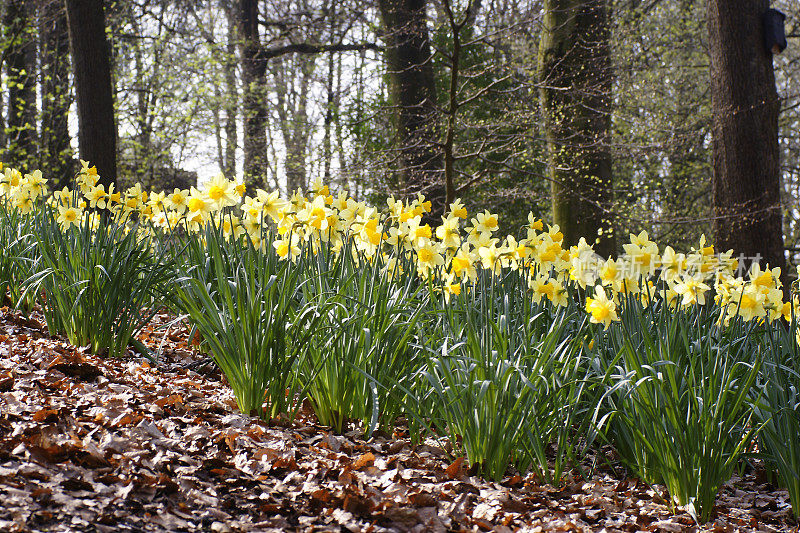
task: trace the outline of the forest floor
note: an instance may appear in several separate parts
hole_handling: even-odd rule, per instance
[[[140,338],[163,355],[156,367],[134,354],[118,359],[101,359],[48,334],[41,315],[27,319],[5,307],[0,312],[0,531],[388,531],[729,531],[797,531],[786,493],[760,481],[755,473],[736,477],[721,489],[712,521],[698,528],[687,512],[672,513],[661,486],[655,490],[607,465],[586,480],[574,473],[560,490],[539,482],[532,476],[512,475],[497,484],[472,475],[461,458],[454,461],[435,441],[413,446],[402,431],[364,441],[356,431],[339,436],[316,424],[309,411],[294,420],[266,422],[238,413],[229,387],[213,365],[195,366],[202,357],[190,348],[187,328],[157,329],[170,319],[160,315]]]

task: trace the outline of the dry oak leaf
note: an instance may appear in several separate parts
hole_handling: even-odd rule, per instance
[[[0,392],[8,392],[12,390],[14,386],[15,380],[14,376],[12,371],[9,371],[0,376]]]
[[[49,409],[43,408],[34,413],[32,417],[33,421],[38,422],[53,422],[57,421],[59,411],[54,409]]]
[[[375,460],[375,456],[370,452],[368,452],[360,456],[359,456],[353,464],[353,469],[358,470],[370,466],[374,465]]]
[[[447,467],[445,472],[449,479],[454,480],[463,477],[464,473],[463,465],[465,458],[462,456],[457,458],[454,462]]]

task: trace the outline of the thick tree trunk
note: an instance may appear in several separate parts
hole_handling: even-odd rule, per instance
[[[78,116],[80,157],[97,167],[101,183],[108,184],[115,183],[117,175],[116,158],[117,131],[115,122],[110,65],[110,49],[106,36],[105,16],[103,0],[66,0],[67,13]]]
[[[545,10],[538,62],[541,104],[548,150],[548,174],[551,184],[553,219],[563,232],[565,245],[574,245],[584,236],[600,255],[607,256],[616,251],[609,209],[612,196],[612,170],[610,150],[611,70],[607,0],[545,0]]]
[[[70,184],[74,174],[73,158],[68,127],[69,108],[71,103],[70,92],[69,36],[67,26],[66,11],[63,3],[51,0],[40,0],[39,27],[40,31],[41,83],[42,106],[40,167],[48,174],[50,188],[59,189]]]
[[[397,165],[403,187],[410,193],[423,192],[434,203],[434,213],[444,208],[445,190],[443,179],[443,163],[441,151],[436,144],[438,136],[436,129],[436,93],[426,12],[427,0],[377,0],[385,32],[386,49],[385,54],[391,101],[395,109]]]
[[[241,59],[242,68],[244,135],[243,147],[244,151],[244,178],[248,188],[264,186],[266,173],[266,133],[267,123],[266,100],[266,60],[258,29],[258,0],[240,0],[238,16],[240,27]]]
[[[8,110],[6,130],[7,149],[3,157],[9,164],[30,170],[37,166],[36,129],[37,108],[36,93],[36,48],[35,29],[32,24],[33,16],[33,6],[23,0],[12,0],[7,3],[4,19],[6,46],[6,67],[8,94]]]
[[[772,267],[781,266],[785,272],[780,195],[780,178],[778,132],[778,116],[780,104],[776,90],[771,54],[765,49],[761,16],[769,6],[769,0],[708,0],[708,18],[711,64],[711,85],[713,112],[713,195],[716,242],[719,251],[732,250],[749,258],[759,256]]]

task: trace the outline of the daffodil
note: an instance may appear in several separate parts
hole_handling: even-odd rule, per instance
[[[544,227],[542,220],[535,217],[531,211],[528,215],[528,238],[531,239],[531,232],[535,233],[543,231]]]
[[[22,179],[22,174],[17,170],[9,167],[4,170],[2,177],[0,180],[0,195],[6,196],[11,194],[11,192],[19,186]]]
[[[594,251],[592,247],[586,243],[585,238],[582,237],[577,245],[570,248],[570,267],[569,278],[578,283],[578,285],[585,289],[588,285],[594,285],[598,279],[599,275],[599,270],[603,266],[604,262]]]
[[[20,187],[13,190],[11,196],[11,204],[25,216],[33,211],[34,204],[30,195],[26,189]]]
[[[48,181],[42,177],[42,173],[39,169],[34,171],[24,176],[31,198],[34,202],[38,198],[43,195],[46,189],[45,183]]]
[[[594,323],[603,324],[604,329],[608,329],[612,321],[619,321],[616,311],[616,305],[613,300],[609,300],[604,289],[600,285],[595,288],[594,298],[586,297],[586,309],[590,316],[590,322]]]
[[[461,283],[459,279],[454,277],[451,273],[445,279],[442,289],[446,302],[449,303],[452,296],[459,296],[461,293]]]
[[[194,187],[190,188],[190,195],[186,201],[186,205],[188,210],[187,217],[190,222],[198,224],[201,224],[208,220],[212,210],[213,203],[207,195]]]
[[[79,227],[83,214],[80,209],[73,207],[67,207],[62,205],[58,207],[59,214],[57,220],[63,231],[67,231],[71,225],[72,226]]]
[[[416,218],[409,221],[409,228],[408,232],[409,238],[414,246],[418,243],[432,239],[433,235],[431,227],[428,224],[420,225],[420,219]]]
[[[623,263],[619,263],[613,259],[609,258],[599,269],[599,279],[604,286],[611,286],[613,290],[617,292],[620,290],[623,278],[622,267],[623,269]]]
[[[497,240],[490,235],[492,234],[477,231],[473,228],[468,228],[467,243],[476,249],[489,246],[491,243]]]
[[[457,250],[455,255],[451,258],[450,267],[453,274],[459,278],[469,278],[473,280],[477,279],[477,271],[474,265],[477,259],[470,249],[469,245],[465,243]]]
[[[318,232],[326,232],[328,229],[328,221],[329,209],[326,204],[324,196],[316,196],[313,201],[306,203],[303,208],[297,212],[297,218],[298,222],[308,225],[313,228]]]
[[[324,202],[324,198],[330,194],[328,186],[323,184],[323,183],[319,177],[318,177],[313,180],[308,189],[310,193],[314,196],[322,196]]]
[[[658,245],[654,242],[650,240],[646,231],[642,231],[638,235],[630,234],[630,244],[624,244],[623,248],[628,257],[629,264],[633,267],[638,275],[649,276],[654,275],[659,263]]]
[[[417,266],[418,270],[422,276],[426,277],[431,274],[433,270],[443,265],[444,261],[438,245],[427,239],[418,243],[415,249],[417,258]]]
[[[781,319],[789,311],[788,307],[785,307],[788,302],[784,303],[783,299],[784,295],[782,290],[778,288],[774,288],[764,291],[765,298],[763,306],[767,312],[767,319],[771,321]]]
[[[682,275],[687,270],[687,263],[685,254],[676,252],[671,246],[667,246],[662,254],[660,263],[661,271],[660,275],[662,280],[671,281]]]
[[[498,249],[496,239],[493,239],[488,246],[483,246],[478,249],[478,251],[481,261],[482,266],[487,269],[496,273],[500,272],[502,265],[500,261],[500,256],[501,250]]]
[[[531,298],[534,303],[539,304],[544,296],[549,296],[549,293],[553,291],[553,287],[549,286],[549,276],[542,274],[531,276],[528,280],[528,285],[531,291]]]
[[[226,238],[234,240],[241,236],[245,233],[245,229],[241,223],[240,219],[236,216],[231,214],[220,215],[220,220],[216,223],[223,229],[223,234]]]
[[[208,181],[205,185],[204,191],[212,203],[214,208],[218,210],[227,207],[235,205],[238,200],[238,195],[235,189],[236,183],[225,178],[223,174],[217,174]]]
[[[558,261],[562,258],[563,249],[562,249],[560,241],[554,241],[551,235],[549,233],[543,235],[541,240],[534,251],[534,256],[539,263],[541,263],[544,269],[549,270]]]
[[[746,322],[757,318],[763,318],[768,314],[764,307],[765,299],[765,295],[755,286],[751,284],[747,284],[737,293],[733,293],[733,299],[730,305],[733,307],[733,312],[742,317]]]
[[[88,200],[91,208],[105,209],[106,207],[107,195],[104,184],[101,184],[90,188],[84,195],[85,199]]]
[[[569,302],[569,296],[566,288],[561,281],[551,278],[548,283],[552,288],[552,290],[548,290],[548,297],[553,305],[561,307],[566,307]]]
[[[673,285],[673,290],[682,297],[681,306],[688,306],[696,304],[705,305],[705,293],[711,288],[696,277],[688,275],[684,275]]]
[[[288,206],[287,202],[281,199],[277,190],[267,194],[266,191],[260,190],[257,193],[257,198],[261,203],[264,214],[276,222],[280,221],[283,217]]]
[[[289,259],[294,262],[301,253],[301,249],[298,245],[299,241],[295,236],[294,240],[291,235],[285,238],[276,240],[272,243],[278,256],[284,260]]]
[[[459,218],[452,214],[447,217],[442,217],[443,223],[436,230],[436,236],[445,248],[457,248],[460,246],[461,240],[459,225]]]
[[[767,290],[781,287],[781,283],[780,279],[781,271],[780,266],[770,270],[769,265],[762,271],[758,263],[754,263],[751,268],[749,275],[751,282],[762,290]]]
[[[77,178],[77,182],[82,193],[84,194],[92,187],[96,186],[99,180],[99,176],[95,166],[89,166],[89,162],[80,159],[81,166]]]
[[[187,201],[189,196],[189,192],[178,188],[174,188],[173,192],[164,196],[164,205],[166,209],[174,211],[180,214],[186,213],[187,207]]]
[[[411,242],[409,238],[409,229],[408,224],[404,223],[389,228],[389,235],[387,239],[387,243],[392,246],[399,249],[411,249]]]
[[[457,199],[452,203],[450,205],[450,215],[457,218],[462,219],[466,219],[468,215],[467,211],[462,202],[461,199]]]
[[[477,232],[490,235],[496,231],[499,227],[498,216],[489,212],[487,209],[482,213],[477,213],[475,218],[471,220],[473,226]]]

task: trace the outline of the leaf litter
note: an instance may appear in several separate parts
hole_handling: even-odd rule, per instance
[[[0,509],[0,531],[347,531],[395,532],[452,531],[797,531],[786,491],[776,489],[754,472],[732,479],[720,492],[712,521],[699,528],[687,512],[673,513],[665,500],[666,490],[626,478],[610,468],[585,479],[574,473],[560,489],[538,482],[533,476],[511,475],[498,484],[472,475],[463,457],[455,457],[433,440],[415,446],[398,431],[394,436],[380,435],[365,442],[357,430],[340,436],[317,424],[309,412],[296,419],[267,422],[241,414],[223,377],[194,351],[187,327],[171,328],[166,334],[156,329],[172,322],[169,316],[159,315],[139,339],[161,355],[156,368],[133,352],[121,359],[101,359],[48,334],[41,322],[0,307]]]

